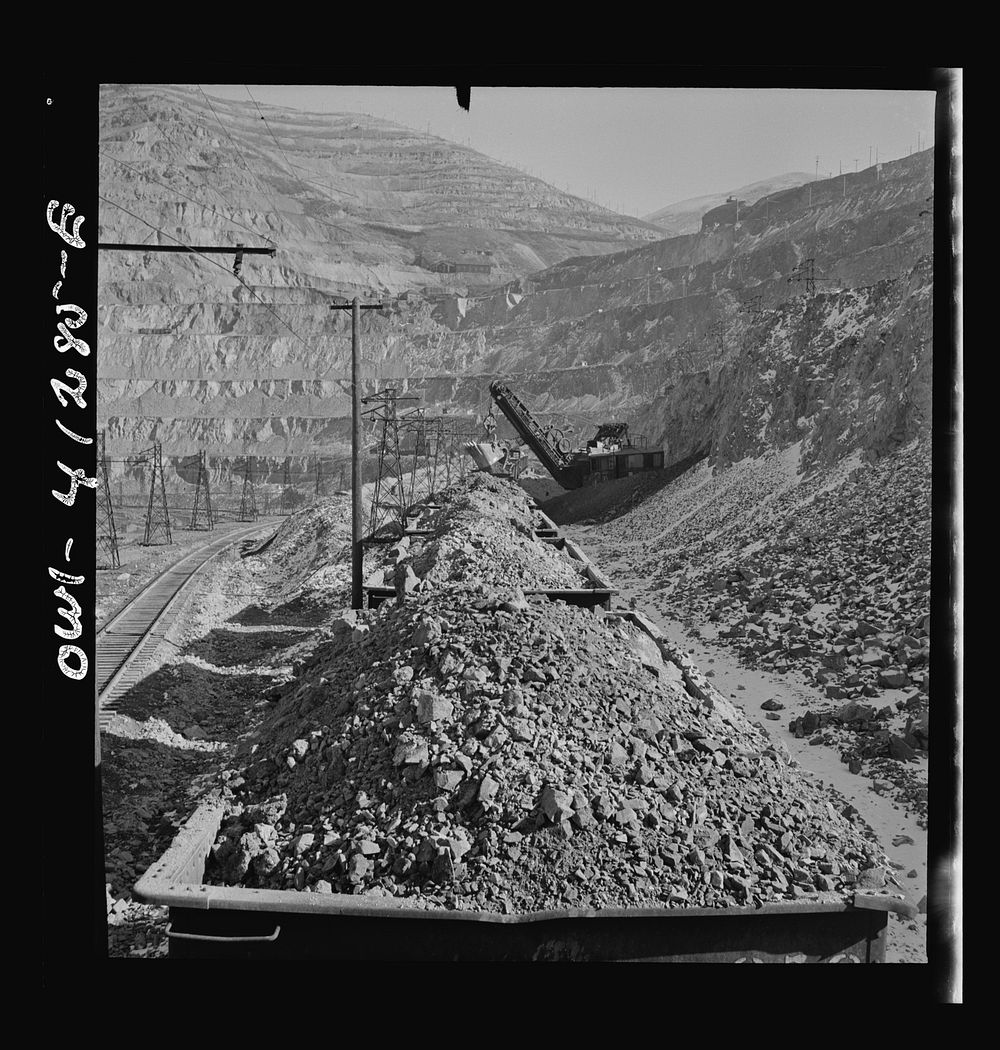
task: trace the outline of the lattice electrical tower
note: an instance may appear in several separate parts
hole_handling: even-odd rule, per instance
[[[144,537],[141,545],[172,544],[169,513],[165,489],[161,444],[157,441],[152,447],[139,455],[137,462],[151,462],[153,467],[150,486]]]
[[[98,473],[97,498],[97,548],[106,554],[110,565],[97,567],[120,568],[120,557],[108,474],[106,454],[106,431],[102,429],[99,435],[97,463]]]
[[[244,476],[238,520],[242,522],[254,521],[258,518],[252,460],[250,456],[244,456]]]
[[[442,484],[446,490],[451,484],[451,438],[449,430],[450,420],[443,418],[439,418],[434,421],[433,437],[434,445],[434,452],[432,468],[432,487],[436,492],[438,484]]]
[[[815,294],[816,288],[815,267],[813,257],[802,261],[804,262],[792,272],[788,278],[788,283],[801,282],[805,283],[805,294],[808,296]]]
[[[410,463],[410,475],[407,502],[407,510],[428,499],[433,495],[433,482],[431,476],[430,437],[433,427],[433,421],[425,418],[424,409],[420,408],[398,420],[398,428],[401,435],[413,435],[413,451]]]
[[[198,470],[190,529],[197,531],[209,531],[214,530],[214,519],[211,500],[210,483],[207,469],[206,454],[203,450],[197,454]]]
[[[399,441],[399,426],[396,409],[399,400],[395,388],[386,388],[376,394],[362,399],[363,403],[373,406],[363,413],[374,422],[378,463],[370,512],[368,535],[373,538],[380,528],[391,524],[404,531],[407,506]]]

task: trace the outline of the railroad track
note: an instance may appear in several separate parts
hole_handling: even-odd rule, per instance
[[[182,605],[186,586],[200,569],[228,548],[274,525],[257,523],[244,529],[230,531],[183,557],[157,576],[130,602],[96,633],[96,672],[101,730],[105,729],[113,714],[116,703],[143,675],[150,660],[158,650]]]

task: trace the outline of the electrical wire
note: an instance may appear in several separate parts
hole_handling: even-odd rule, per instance
[[[149,181],[165,188],[191,201],[208,210],[222,219],[262,239],[274,242],[272,238],[262,235],[257,231],[234,219],[225,215],[206,203],[197,199],[170,185],[155,178],[142,170],[118,158],[106,153],[102,150],[98,150],[100,155],[133,171]]]
[[[250,166],[238,144],[221,120],[211,101],[199,83],[198,88],[207,103],[215,116],[217,121],[235,148],[249,174],[253,177],[264,196],[271,204],[276,216],[280,214],[280,210],[256,173]]]
[[[272,129],[263,114],[257,101],[250,91],[248,85],[244,85],[251,100],[254,104],[267,129],[289,168],[289,173],[292,178],[298,178],[302,181],[308,182],[325,190],[325,185],[314,180],[303,179],[293,173],[292,168],[297,166],[292,163],[278,141]],[[334,229],[349,233],[354,232],[342,226],[317,217],[317,221]],[[330,193],[324,193],[330,203],[337,206]],[[351,193],[347,191],[343,191],[356,198],[360,201],[360,195]],[[299,170],[312,170],[299,168]]]
[[[259,296],[257,292],[240,277],[232,273],[231,269],[219,263],[181,240],[149,222],[117,202],[98,194],[99,198],[109,204],[118,208],[127,214],[141,222],[165,237],[181,245],[210,264],[222,270],[240,284],[286,327],[299,342],[309,350],[313,349],[274,309]],[[330,382],[349,383],[348,377],[331,377]]]
[[[290,162],[291,167],[300,172],[305,171],[315,175],[320,173],[311,168],[304,167],[301,165]],[[325,189],[325,184],[315,179],[311,179],[305,178],[300,175],[297,176],[300,180]],[[339,187],[338,192],[355,198],[360,200],[360,195]]]
[[[289,170],[289,174],[294,176],[291,170],[291,164],[288,158],[263,114],[257,101],[251,93],[248,85],[244,85],[251,100],[254,104],[272,139],[284,158]]]
[[[172,157],[182,170],[198,171],[187,159],[177,145],[166,124],[157,124],[156,127],[163,133]],[[214,193],[231,211],[235,212],[236,208],[230,200],[216,187],[206,179],[202,178],[203,187]],[[137,98],[126,90],[126,95],[139,114],[151,123],[145,113]],[[229,221],[275,245],[273,238],[243,225],[231,218]]]

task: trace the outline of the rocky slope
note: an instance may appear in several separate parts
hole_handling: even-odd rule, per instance
[[[106,196],[188,244],[216,244],[221,237],[278,247],[274,259],[247,257],[247,282],[270,291],[395,292],[418,288],[454,288],[487,284],[545,267],[572,254],[610,252],[630,242],[656,239],[658,228],[579,199],[463,146],[377,118],[356,114],[317,114],[212,98],[195,86],[106,86],[101,97],[101,183]],[[130,284],[141,275],[144,287],[162,282],[154,301],[171,301],[170,290],[186,301],[192,285],[228,293],[233,285],[197,265],[187,269],[133,257],[107,259],[106,282],[127,301],[150,301]],[[434,273],[416,259],[490,264],[493,275]],[[100,217],[105,232],[151,232],[135,219],[105,204]]]
[[[726,192],[701,196],[673,203],[644,217],[646,221],[656,224],[669,236],[673,237],[700,231],[702,215],[722,204],[731,196],[752,205],[765,196],[792,187],[802,185],[814,179],[810,173],[792,172],[755,182]]]
[[[709,446],[714,460],[729,461],[813,435],[816,456],[838,455],[860,446],[882,453],[928,425],[932,320],[931,232],[925,197],[930,194],[929,154],[884,166],[878,182],[873,172],[789,190],[751,208],[738,231],[728,227],[598,259],[569,260],[473,306],[452,323],[467,338],[486,328],[492,349],[479,368],[512,375],[511,381],[540,412],[583,428],[600,418],[626,419],[667,451],[668,463]],[[804,282],[788,279],[812,258],[816,294],[806,295]]]
[[[108,195],[167,231],[200,243],[274,237],[277,257],[246,257],[241,285],[221,268],[197,258],[102,254],[99,413],[115,458],[162,440],[168,461],[207,448],[219,478],[242,453],[266,457],[260,469],[310,471],[318,455],[341,462],[347,449],[349,317],[327,309],[334,293],[390,294],[388,310],[362,318],[366,380],[418,395],[430,412],[483,413],[490,379],[502,373],[541,415],[590,435],[591,423],[625,418],[676,459],[707,446],[723,461],[817,431],[816,456],[834,455],[845,427],[848,445],[884,450],[926,416],[930,345],[930,241],[931,151],[852,175],[774,193],[741,215],[741,225],[629,247],[627,239],[657,235],[543,185],[516,185],[523,176],[453,145],[365,120],[265,111],[279,148],[249,104],[213,103],[229,135],[196,89],[108,89],[103,107],[102,182]],[[492,275],[432,274],[413,265],[418,239],[399,234],[438,230],[460,213],[468,236],[514,236],[532,245],[536,260],[495,243]],[[153,231],[113,207],[104,207],[102,237],[140,240]],[[818,280],[815,297],[788,277],[810,257]],[[426,183],[403,188],[400,172],[418,170]],[[166,192],[146,175],[186,191],[194,201]],[[251,286],[279,315],[253,298]]]
[[[210,99],[195,87],[109,86],[102,92],[101,193],[121,207],[102,203],[101,236],[106,241],[277,246],[275,258],[246,256],[240,285],[229,272],[232,258],[103,252],[100,272],[99,409],[112,457],[163,442],[171,478],[179,456],[208,447],[215,457],[215,477],[225,477],[226,462],[242,454],[262,456],[257,470],[312,469],[294,453],[343,454],[347,435],[345,385],[348,318],[328,311],[333,296],[387,296],[414,291],[443,295],[512,278],[580,253],[601,253],[660,236],[655,227],[607,211],[455,144],[370,117],[300,113],[255,105]],[[427,305],[415,311],[396,300],[389,324],[375,324],[382,362],[367,370],[378,375],[398,375],[407,358],[408,324],[435,333],[434,351],[441,351],[440,326],[430,321]],[[443,260],[490,265],[491,273],[436,273],[420,264]],[[116,463],[113,473],[137,483],[142,472]],[[430,353],[434,371],[449,367],[446,354]]]
[[[786,721],[789,732],[836,748],[851,772],[889,782],[896,798],[926,820],[926,765],[930,695],[930,443],[920,438],[868,465],[859,450],[835,464],[804,470],[804,444],[714,469],[707,461],[633,505],[605,509],[603,522],[585,530],[585,548],[617,578],[637,582],[655,608],[731,649],[748,671],[776,673],[801,680],[812,695],[807,712],[790,721],[769,707],[767,718]]]

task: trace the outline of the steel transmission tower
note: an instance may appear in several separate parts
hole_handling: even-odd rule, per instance
[[[292,502],[292,494],[290,474],[290,456],[285,462],[283,476],[283,485],[280,500],[280,505],[281,511],[290,513]]]
[[[98,472],[97,501],[97,547],[107,555],[110,565],[101,567],[120,568],[120,557],[108,474],[106,454],[106,431],[102,429],[99,435],[99,442],[97,462]]]
[[[402,532],[405,528],[406,501],[403,486],[403,474],[399,443],[399,425],[396,412],[398,398],[394,388],[387,388],[377,394],[363,399],[363,403],[374,405],[364,413],[374,421],[376,434],[378,438],[377,453],[378,461],[369,521],[369,536],[373,537],[380,528],[387,524],[397,525]]]
[[[426,419],[423,409],[416,409],[412,414],[400,420],[400,429],[413,435],[414,441],[407,510],[431,496],[432,486],[430,475],[429,430],[433,422]]]
[[[816,283],[814,263],[814,259],[810,258],[803,261],[804,262],[792,272],[788,278],[788,283],[797,282],[803,282],[805,285],[805,293],[807,296],[815,294],[816,288]]]
[[[197,454],[198,470],[192,516],[190,526],[190,530],[210,531],[214,529],[214,525],[209,478],[207,470],[206,453],[203,451]]]
[[[257,521],[258,513],[256,502],[252,460],[250,456],[244,456],[244,476],[238,520],[242,522]]]
[[[144,537],[141,545],[145,546],[172,543],[168,505],[166,497],[162,458],[162,445],[157,441],[151,448],[140,455],[139,462],[152,462],[153,467],[150,486]]]

